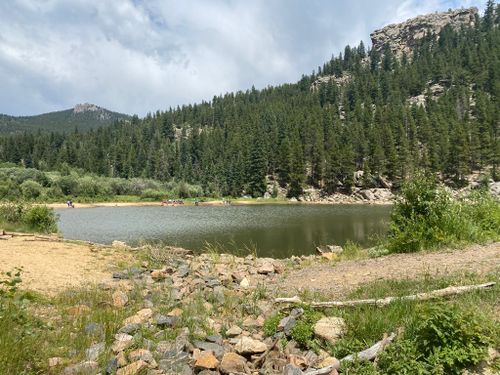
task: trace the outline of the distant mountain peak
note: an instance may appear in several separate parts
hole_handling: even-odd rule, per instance
[[[84,103],[80,104],[76,104],[74,108],[73,107],[73,112],[76,113],[93,112],[100,111],[104,110],[104,109],[94,104],[87,103]]]

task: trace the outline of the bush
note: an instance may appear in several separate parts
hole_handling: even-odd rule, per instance
[[[152,189],[147,189],[141,193],[141,197],[142,199],[161,200],[165,199],[168,195],[166,192]]]
[[[57,181],[56,179],[56,184],[60,189],[65,196],[73,195],[76,194],[78,186],[78,182],[76,177],[68,175],[64,176],[61,176]]]
[[[475,315],[465,312],[454,306],[447,304],[439,304],[427,308],[422,311],[422,318],[413,331],[406,332],[403,338],[392,345],[381,355],[379,364],[385,374],[462,374],[463,370],[477,364],[485,357],[489,341],[484,332],[482,323]]]
[[[34,230],[46,233],[57,232],[57,217],[54,211],[46,206],[33,206],[25,211],[23,215],[23,222],[27,225]]]
[[[54,211],[46,206],[32,206],[20,203],[17,204],[9,203],[0,205],[0,223],[11,225],[16,230],[24,230],[48,233],[55,232],[57,231],[57,216]]]
[[[446,189],[437,187],[433,181],[426,177],[418,176],[415,179],[405,184],[400,197],[396,202],[391,217],[390,229],[386,244],[389,252],[411,252],[461,243],[479,242],[498,239],[500,231],[500,202],[484,191],[478,191],[461,200],[454,199]]]
[[[37,182],[32,180],[25,180],[20,186],[21,191],[24,198],[30,200],[38,198],[42,193],[43,189],[41,185]]]

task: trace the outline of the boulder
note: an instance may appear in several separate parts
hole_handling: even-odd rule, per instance
[[[94,361],[86,361],[66,367],[63,372],[63,375],[94,375],[98,373],[99,369],[98,363]]]
[[[224,374],[241,373],[247,373],[248,369],[247,362],[245,358],[233,352],[228,352],[230,353],[225,353],[223,357],[219,367],[220,371]]]
[[[104,352],[105,348],[105,344],[104,342],[100,342],[100,343],[95,344],[90,347],[86,350],[86,359],[89,361],[97,361],[100,355]]]
[[[197,357],[195,364],[195,368],[198,369],[214,369],[218,366],[219,362],[216,357],[215,357],[211,351],[202,351]]]
[[[236,326],[231,326],[226,332],[226,336],[229,337],[234,337],[238,336],[242,333],[242,329],[240,327]]]
[[[124,325],[126,325],[132,323],[137,323],[141,324],[147,322],[151,319],[153,315],[153,311],[149,308],[146,308],[139,311],[134,315],[124,320]]]
[[[249,337],[243,336],[237,342],[234,348],[237,353],[244,355],[262,353],[267,350],[267,345],[259,340],[255,340]]]
[[[144,370],[147,368],[147,363],[144,361],[140,360],[130,364],[125,367],[121,368],[117,370],[116,375],[135,375],[139,374]]]
[[[315,325],[314,330],[315,335],[325,340],[332,344],[334,344],[345,334],[346,330],[346,326],[345,322],[342,318],[336,317],[324,317],[319,320]]]
[[[115,340],[112,345],[111,348],[114,353],[118,353],[123,351],[133,344],[133,336],[123,333],[119,333],[115,335]]]
[[[122,291],[116,290],[112,295],[112,303],[114,307],[118,307],[119,308],[123,307],[127,304],[129,300],[127,294]]]

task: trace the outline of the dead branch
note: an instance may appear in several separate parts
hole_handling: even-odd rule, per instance
[[[464,294],[472,291],[491,288],[497,283],[494,282],[486,282],[488,283],[462,286],[452,286],[442,289],[435,290],[430,292],[421,293],[399,297],[392,296],[379,299],[364,299],[360,300],[338,301],[314,302],[309,303],[310,306],[314,308],[335,307],[351,307],[361,305],[369,305],[384,306],[397,301],[424,301]],[[289,298],[276,298],[275,303],[303,303],[298,296],[296,296]]]

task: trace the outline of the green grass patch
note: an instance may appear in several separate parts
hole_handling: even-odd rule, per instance
[[[327,346],[331,354],[339,358],[365,349],[381,339],[385,333],[398,332],[397,340],[391,344],[381,357],[377,365],[355,363],[343,365],[344,372],[359,374],[459,374],[464,368],[468,368],[476,364],[485,357],[488,346],[499,348],[500,344],[500,327],[497,314],[500,288],[497,284],[492,290],[473,292],[455,297],[449,300],[421,302],[399,301],[384,307],[368,306],[359,306],[355,308],[331,308],[324,311],[327,316],[338,316],[344,318],[348,327],[346,336],[333,346]],[[381,281],[362,286],[348,296],[349,299],[378,298],[389,296],[400,296],[437,289],[453,285],[461,285],[479,283],[489,280],[498,280],[498,273],[480,277],[473,274],[461,274],[450,277],[424,278],[419,280]]]

